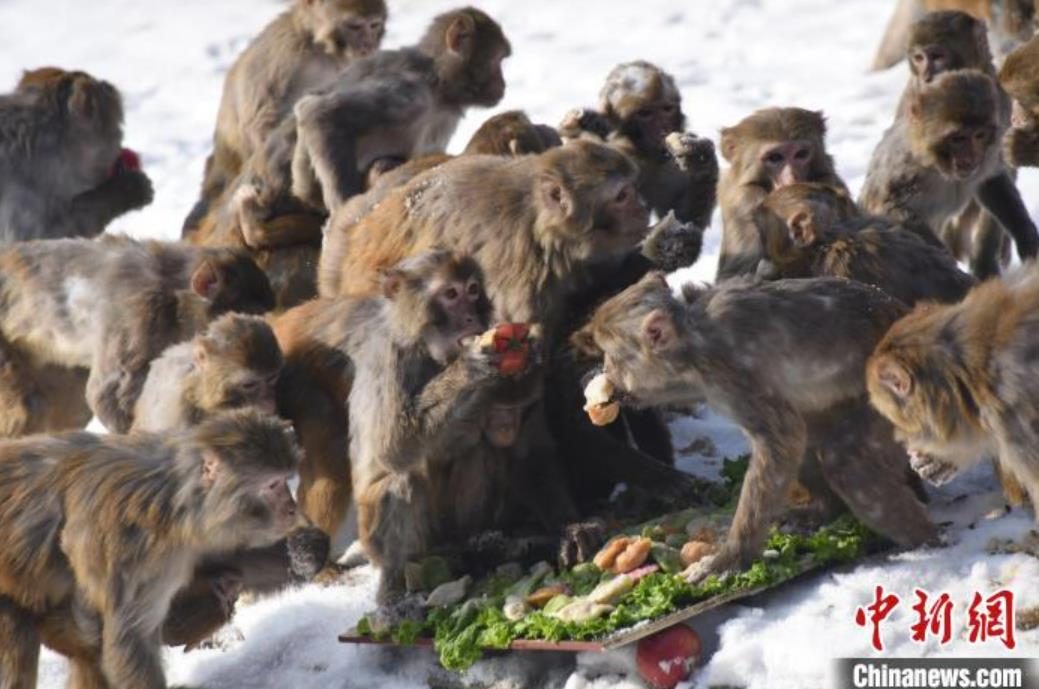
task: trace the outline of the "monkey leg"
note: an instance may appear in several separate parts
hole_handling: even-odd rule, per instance
[[[10,598],[0,597],[0,689],[35,689],[39,660],[40,640],[31,614],[17,606]]]
[[[829,485],[842,499],[857,518],[869,528],[901,546],[912,547],[938,543],[938,532],[917,494],[906,470],[908,460],[905,450],[895,441],[891,425],[864,403],[842,416],[825,443],[820,444],[819,458],[823,473]]]
[[[11,438],[27,434],[34,419],[38,413],[43,397],[34,379],[32,367],[22,354],[0,336],[0,437]]]
[[[295,425],[297,436],[304,452],[300,468],[300,481],[296,499],[303,514],[334,541],[343,524],[350,505],[352,494],[350,461],[348,448],[347,421],[344,410],[330,399],[315,394],[308,414],[297,416]]]
[[[109,689],[110,687],[101,670],[97,662],[83,659],[71,659],[70,664],[70,673],[68,685],[68,689]]]
[[[981,281],[999,275],[1001,271],[1009,262],[1009,238],[998,221],[989,212],[981,212],[979,216],[971,229],[969,260],[971,273]]]
[[[404,567],[407,562],[427,551],[430,539],[430,522],[436,518],[430,512],[429,488],[426,477],[413,472],[384,475],[359,490],[357,499],[358,527],[360,539],[370,557],[381,569],[380,583],[376,596],[379,605],[391,604],[402,598],[405,591]]]

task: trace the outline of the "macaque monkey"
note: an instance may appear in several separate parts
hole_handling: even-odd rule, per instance
[[[1012,126],[1006,133],[1003,143],[1004,156],[1009,164],[1015,167],[1039,167],[1039,38],[1034,38],[1008,55],[999,72],[999,83],[1013,100],[1013,111]]]
[[[230,311],[262,314],[274,304],[268,279],[244,253],[229,249],[206,249],[152,241],[140,242],[122,237],[107,237],[97,240],[70,239],[16,243],[0,251],[0,371],[6,371],[5,404],[10,404],[0,412],[10,436],[22,435],[35,414],[49,415],[48,407],[85,394],[89,407],[112,432],[126,432],[132,424],[134,407],[152,360],[171,344],[191,338],[213,318]],[[41,366],[90,370],[84,388],[60,391],[58,400],[45,397],[48,387],[38,385]]]
[[[827,484],[865,525],[899,544],[913,546],[934,541],[937,533],[908,481],[905,453],[894,442],[889,428],[869,412],[864,382],[865,362],[874,345],[905,310],[901,304],[874,287],[848,280],[828,278],[768,282],[732,281],[719,287],[699,289],[686,286],[683,302],[674,296],[661,273],[653,273],[598,308],[590,323],[572,337],[575,348],[604,360],[603,372],[621,403],[635,405],[688,404],[702,401],[733,420],[749,438],[752,455],[730,531],[718,552],[685,572],[691,581],[746,565],[760,554],[771,521],[778,516],[788,489],[807,455],[817,460]]]
[[[275,128],[289,116],[295,103],[304,95],[332,84],[352,61],[371,55],[379,49],[384,35],[387,12],[384,0],[293,0],[292,7],[277,17],[250,43],[228,71],[219,108],[212,152],[206,162],[200,198],[184,223],[184,237],[195,231],[215,200],[231,185],[251,156],[262,149]]]
[[[416,256],[382,273],[381,296],[369,300],[351,337],[350,358],[355,372],[349,396],[350,457],[357,506],[359,536],[369,556],[381,569],[377,599],[380,604],[393,604],[404,595],[404,565],[437,545],[471,536],[496,525],[504,507],[508,455],[496,454],[520,441],[515,407],[495,404],[499,400],[518,402],[522,413],[525,395],[501,397],[499,391],[512,391],[533,381],[535,398],[540,373],[532,369],[536,355],[531,348],[519,367],[506,372],[502,353],[484,337],[476,337],[486,329],[491,306],[483,290],[480,272],[474,260],[450,260],[441,252]],[[557,481],[553,493],[562,490]]]
[[[772,192],[759,207],[757,220],[766,254],[757,273],[766,278],[840,277],[871,284],[910,306],[920,301],[956,302],[963,298],[975,282],[971,276],[960,270],[955,260],[944,250],[926,242],[913,232],[902,229],[881,218],[871,218],[861,213],[845,190],[813,183],[803,183],[783,187]]]
[[[71,688],[131,687],[138,689],[166,689],[159,648],[160,630],[174,594],[189,582],[197,562],[210,552],[267,546],[282,538],[301,521],[286,481],[296,468],[299,450],[286,423],[254,411],[239,411],[215,416],[183,433],[98,436],[80,432],[0,442],[0,534],[5,545],[0,554],[0,685],[34,689],[41,643],[67,657],[71,664]]]
[[[189,341],[173,345],[153,361],[134,408],[132,430],[157,431],[180,430],[197,424],[204,418],[221,410],[254,407],[268,413],[276,413],[275,395],[283,358],[273,331],[268,323],[260,317],[237,314],[227,314],[214,321],[202,332]]]
[[[822,113],[795,108],[770,108],[757,111],[734,126],[723,129],[721,135],[721,152],[730,167],[723,173],[718,186],[718,195],[723,221],[722,243],[717,275],[718,282],[734,276],[754,274],[762,255],[762,248],[754,217],[758,205],[774,189],[800,182],[818,182],[844,189],[845,185],[834,169],[834,164],[825,147],[825,123]]]
[[[1021,259],[1033,258],[1039,248],[1039,236],[1000,155],[1000,144],[1005,127],[1000,118],[1000,96],[992,79],[981,71],[960,70],[941,74],[931,82],[910,90],[905,107],[873,153],[859,202],[866,212],[887,217],[898,223],[926,225],[935,235],[949,219],[961,212],[971,199],[976,199],[983,209],[992,215],[1014,239]],[[988,274],[999,271],[998,262],[1000,235],[991,246],[977,248],[973,262],[976,273]]]
[[[672,75],[645,60],[617,65],[609,74],[601,91],[598,110],[576,110],[569,113],[559,128],[566,139],[591,138],[610,143],[632,157],[639,167],[638,189],[651,209],[662,219],[671,210],[681,222],[691,222],[702,229],[709,226],[716,199],[718,165],[713,142],[685,131],[685,116],[681,107],[681,97]]]
[[[906,46],[910,44],[913,25],[927,13],[954,11],[965,13],[980,21],[987,30],[986,43],[991,45],[998,56],[1003,56],[1033,35],[1036,21],[1036,6],[1034,0],[898,0],[872,65],[874,71],[886,70],[904,60]]]
[[[122,147],[123,105],[116,87],[82,72],[48,67],[25,72],[14,93],[0,96],[0,242],[67,237],[93,237],[101,233],[110,222],[124,213],[149,205],[153,195],[150,179],[141,170],[138,154]]]
[[[368,168],[381,159],[408,159],[424,154],[442,152],[468,106],[492,107],[504,96],[505,86],[501,63],[512,51],[499,25],[482,11],[469,7],[438,15],[417,46],[396,51],[384,51],[348,67],[334,87],[322,93],[307,95],[296,104],[297,138],[291,166],[292,192],[299,200],[331,212],[352,196],[362,191]]]
[[[1034,373],[1036,364],[1036,339],[1039,334],[1039,274],[1033,265],[1003,279],[987,281],[971,291],[963,302],[953,305],[922,305],[894,325],[877,347],[867,366],[867,382],[873,406],[894,424],[897,436],[910,451],[913,466],[923,478],[941,485],[958,471],[994,455],[999,469],[1020,482],[1034,506],[1039,498],[1039,410],[1039,391]]]

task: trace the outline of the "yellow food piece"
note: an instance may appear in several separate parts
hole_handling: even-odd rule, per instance
[[[526,599],[526,603],[535,608],[543,608],[553,598],[558,595],[567,593],[567,587],[561,584],[554,584],[556,585],[547,586],[539,589],[530,594]]]
[[[640,538],[630,543],[624,551],[617,556],[614,562],[613,571],[619,574],[627,573],[641,566],[648,558],[651,551],[652,541],[648,538]]]
[[[686,543],[682,548],[680,553],[682,564],[687,567],[714,553],[717,548],[711,543],[694,540]]]
[[[608,570],[612,568],[617,558],[628,546],[632,539],[628,537],[619,537],[606,544],[593,559],[594,564],[601,570]]]
[[[616,402],[612,402],[604,405],[598,405],[585,409],[592,423],[597,426],[605,426],[615,421],[619,414],[620,408],[620,404]]]

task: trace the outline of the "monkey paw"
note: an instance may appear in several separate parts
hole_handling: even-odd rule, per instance
[[[113,180],[119,185],[120,194],[125,203],[126,209],[137,209],[146,206],[152,202],[154,196],[154,192],[151,180],[145,173],[139,170],[126,170],[119,173]]]
[[[290,560],[290,570],[293,575],[301,580],[308,581],[321,572],[328,562],[330,550],[330,540],[327,534],[319,529],[311,527],[298,530],[289,535],[286,545]]]
[[[603,115],[591,109],[573,109],[565,115],[558,129],[562,136],[569,139],[581,138],[582,133],[592,134],[605,142],[609,137],[612,127],[608,119]]]
[[[693,223],[682,223],[678,221],[672,209],[663,219],[653,226],[643,243],[642,252],[659,269],[670,272],[693,264],[699,256],[702,246],[703,231]]]
[[[724,579],[735,573],[738,558],[729,555],[724,548],[720,551],[711,555],[707,555],[690,565],[680,574],[688,583],[696,585],[701,583],[710,576],[714,575],[720,579]]]
[[[665,145],[668,151],[680,169],[687,172],[694,171],[698,173],[717,174],[718,164],[714,145],[711,140],[699,137],[690,132],[673,132],[665,138]]]
[[[958,471],[958,467],[953,464],[941,461],[927,455],[916,452],[910,452],[910,464],[913,470],[925,480],[936,486],[944,485],[954,478]]]
[[[605,523],[599,519],[571,524],[565,527],[560,545],[559,562],[562,567],[570,568],[578,564],[589,561],[593,558],[606,538],[606,530]]]

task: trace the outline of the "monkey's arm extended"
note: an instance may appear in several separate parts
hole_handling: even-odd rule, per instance
[[[68,212],[68,222],[72,225],[69,235],[91,238],[101,233],[112,220],[126,212],[144,207],[153,200],[153,189],[150,179],[140,170],[125,170],[117,173],[97,187],[82,193],[71,200]]]
[[[331,212],[353,195],[363,192],[365,180],[363,167],[367,163],[358,159],[358,145],[361,139],[379,129],[390,129],[412,122],[426,110],[430,96],[427,88],[413,80],[401,78],[374,80],[355,87],[302,98],[296,105],[297,139],[292,161],[292,191],[297,198],[315,207],[323,207]]]
[[[1019,256],[1023,259],[1034,258],[1039,250],[1039,234],[1029,215],[1027,210],[1015,185],[1008,173],[1004,172],[980,184],[976,196],[978,202],[998,220],[1014,239]]]
[[[750,441],[751,457],[734,516],[727,538],[715,555],[691,566],[684,575],[691,581],[698,581],[712,573],[719,573],[747,564],[761,553],[771,521],[776,515],[791,482],[795,478],[806,448],[806,428],[803,418],[791,404],[779,396],[744,383],[741,390],[722,393],[720,406],[744,432]],[[717,396],[709,396],[709,404],[716,401]]]
[[[717,185],[719,177],[719,167],[714,145],[710,139],[698,137],[690,132],[680,133],[675,131],[665,139],[666,146],[676,165],[685,178],[685,182],[673,209],[678,219],[684,222],[691,222],[702,228],[708,227],[717,202]]]

